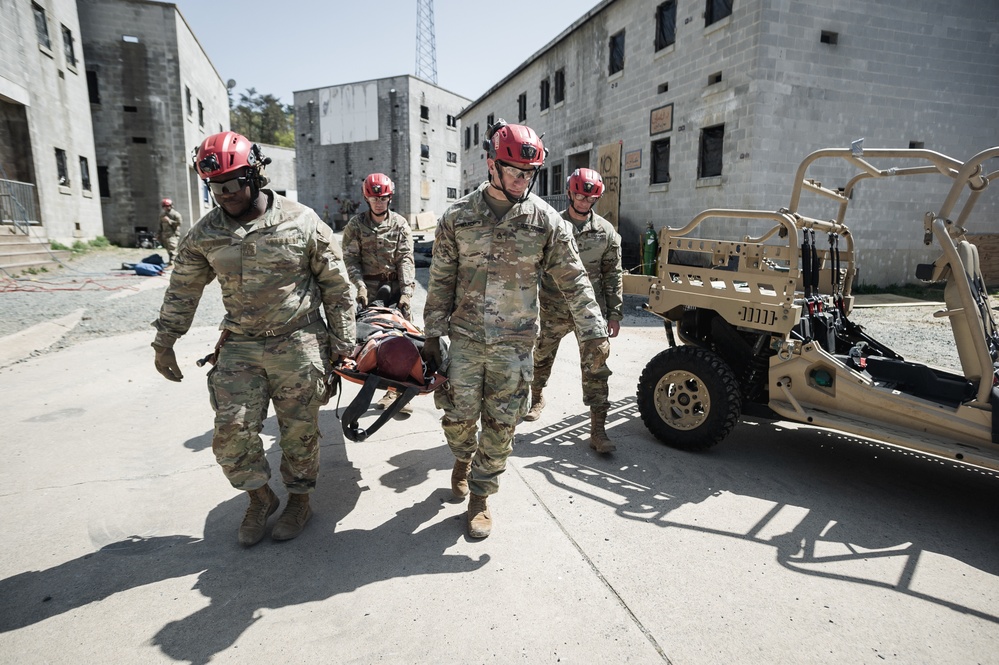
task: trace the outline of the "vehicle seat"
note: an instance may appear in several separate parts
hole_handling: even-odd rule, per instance
[[[957,345],[959,357],[965,377],[970,381],[977,382],[984,376],[993,374],[993,366],[982,367],[979,357],[975,352],[974,338],[983,338],[991,349],[991,342],[995,336],[995,326],[990,313],[988,297],[980,267],[979,256],[977,246],[965,240],[956,243],[957,252],[964,265],[964,275],[955,275],[955,266],[951,265],[944,275],[947,281],[944,291],[944,298],[948,312],[954,312],[950,317],[953,332]],[[957,279],[967,279],[975,302],[970,311],[955,312],[964,308]]]

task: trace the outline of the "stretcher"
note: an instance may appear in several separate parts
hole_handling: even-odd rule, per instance
[[[340,419],[344,436],[351,441],[362,442],[376,432],[416,396],[430,394],[446,383],[447,360],[439,367],[430,367],[420,356],[425,338],[421,330],[403,317],[398,308],[375,305],[362,309],[356,316],[357,342],[352,353],[333,366],[330,384],[335,393],[339,393],[340,378],[361,385],[360,391],[345,409]],[[358,419],[367,411],[376,390],[388,390],[400,393],[399,397],[387,407],[369,428],[360,428]]]

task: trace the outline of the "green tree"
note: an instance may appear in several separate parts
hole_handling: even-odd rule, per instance
[[[294,115],[293,106],[281,104],[279,99],[269,94],[258,94],[255,88],[248,88],[245,93],[240,93],[238,105],[234,105],[230,96],[230,122],[232,130],[238,132],[255,142],[294,148]]]

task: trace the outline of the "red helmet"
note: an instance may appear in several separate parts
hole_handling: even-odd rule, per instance
[[[538,168],[544,164],[546,152],[540,137],[531,128],[524,125],[511,125],[500,119],[490,129],[490,134],[486,144],[486,149],[490,157],[509,164],[528,166]]]
[[[397,381],[411,381],[419,383],[424,383],[424,371],[420,353],[413,341],[403,335],[394,335],[384,338],[378,343],[376,373],[382,377]]]
[[[164,198],[161,202],[161,206],[164,207],[172,207],[173,205],[172,200],[168,198]]]
[[[264,159],[259,147],[240,134],[230,131],[209,136],[201,144],[195,153],[193,160],[195,168],[203,180],[223,181],[227,180],[226,175],[245,168],[259,174],[259,169],[269,161]]]
[[[367,176],[363,182],[362,189],[364,197],[374,197],[391,196],[394,191],[394,184],[390,178],[386,175],[381,173],[374,173]]]
[[[567,189],[570,194],[577,193],[586,196],[600,197],[604,190],[604,184],[599,173],[594,170],[587,168],[578,168],[567,178]]]

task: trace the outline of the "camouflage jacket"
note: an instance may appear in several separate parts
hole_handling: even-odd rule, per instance
[[[581,340],[607,337],[607,330],[569,230],[554,209],[534,194],[512,208],[498,221],[484,200],[487,183],[480,187],[448,208],[439,220],[435,238],[424,318],[426,336],[437,336],[459,334],[483,343],[527,341],[532,342],[538,334],[538,286],[541,275],[547,273],[565,298]]]
[[[255,336],[295,329],[311,313],[323,306],[330,332],[332,350],[347,355],[354,347],[355,333],[353,296],[339,249],[329,227],[323,223],[312,209],[263,189],[270,200],[266,214],[244,226],[227,216],[219,206],[198,221],[180,243],[169,285],[166,290],[159,317],[152,325],[158,330],[154,344],[171,347],[190,327],[205,286],[217,277],[221,287],[226,315],[219,329]]]
[[[606,320],[623,320],[621,237],[606,219],[591,211],[587,221],[579,223],[572,220],[567,209],[561,213],[573,233],[580,257],[586,270],[598,304]],[[539,298],[543,317],[547,319],[567,320],[571,317],[564,299],[551,277],[546,274],[542,276]]]
[[[172,208],[169,212],[162,213],[160,217],[160,233],[167,235],[175,235],[179,234],[181,224],[183,220],[181,214]]]
[[[412,296],[415,290],[415,266],[413,237],[408,221],[397,213],[390,211],[387,220],[376,225],[365,212],[353,216],[344,229],[342,239],[344,260],[350,280],[359,290],[364,287],[364,276],[395,274],[402,294]]]

